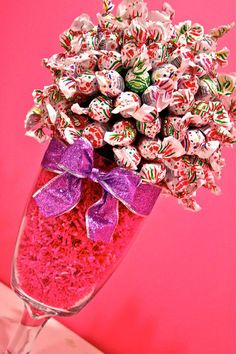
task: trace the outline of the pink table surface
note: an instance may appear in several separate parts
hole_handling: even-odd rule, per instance
[[[203,190],[198,198],[203,210],[196,214],[183,210],[174,199],[161,197],[149,219],[123,263],[104,288],[87,307],[76,316],[61,321],[87,339],[91,341],[107,353],[129,354],[133,353],[152,354],[174,353],[185,354],[236,354],[236,275],[235,240],[236,220],[235,216],[236,194],[236,165],[235,150],[229,149],[223,153],[227,160],[222,179],[219,183],[223,191],[219,198]],[[34,141],[24,136],[23,120],[27,111],[32,105],[31,91],[35,88],[40,88],[51,82],[50,73],[40,65],[41,59],[59,51],[58,36],[64,29],[68,28],[74,17],[84,12],[90,12],[94,19],[97,10],[101,9],[99,1],[58,0],[22,1],[9,0],[1,3],[1,73],[0,98],[1,102],[0,159],[1,203],[0,224],[1,230],[0,245],[0,280],[9,283],[11,260],[16,236],[24,205],[39,167],[40,161],[46,146],[41,146]],[[204,25],[207,29],[236,20],[235,0],[220,1],[210,0],[189,1],[185,0],[172,0],[171,4],[177,11],[175,22],[189,18]],[[236,71],[236,29],[220,41],[219,48],[226,46],[231,47],[231,57],[228,71]],[[148,0],[151,9],[161,6],[161,2]]]

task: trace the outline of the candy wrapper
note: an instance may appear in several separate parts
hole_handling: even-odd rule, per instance
[[[122,121],[115,123],[112,128],[112,132],[106,132],[105,135],[104,140],[109,144],[113,146],[126,146],[131,145],[134,141],[136,137],[137,132],[133,124],[129,121],[122,120]]]
[[[98,83],[98,85],[100,92],[106,96],[111,97],[116,97],[122,92],[123,92],[125,87],[123,78],[121,76],[117,71],[111,70],[104,70],[96,72],[96,76]]]
[[[127,88],[134,92],[138,93],[142,93],[147,89],[150,84],[150,76],[148,71],[152,68],[149,62],[149,58],[147,55],[143,54],[134,62],[134,67],[131,69],[129,69],[125,77],[125,80]]]
[[[97,123],[91,123],[93,124],[88,124],[84,129],[82,133],[82,136],[90,141],[90,142],[94,148],[99,148],[103,146],[105,142],[104,141],[105,131],[106,131],[105,129],[101,124]]]
[[[83,108],[77,103],[73,104],[71,107],[71,111],[77,114],[83,114],[87,115],[92,119],[101,123],[106,123],[111,119],[112,115],[113,103],[111,99],[105,96],[99,95],[101,96],[98,96],[92,100],[87,108]]]
[[[221,175],[223,166],[222,149],[236,142],[236,100],[235,91],[236,75],[222,72],[222,68],[228,64],[230,50],[226,47],[218,47],[218,40],[234,27],[233,23],[220,26],[206,33],[202,25],[188,20],[173,25],[175,10],[165,2],[161,9],[149,11],[147,4],[141,0],[123,0],[114,12],[115,7],[111,0],[103,0],[103,13],[97,13],[98,24],[94,24],[88,15],[84,14],[76,18],[70,27],[59,38],[64,51],[43,60],[45,67],[49,69],[53,77],[53,83],[42,90],[34,90],[34,105],[27,115],[25,124],[28,135],[41,142],[54,137],[71,146],[80,138],[87,139],[98,152],[104,155],[118,165],[139,175],[143,184],[155,185],[161,187],[164,193],[175,196],[187,209],[200,210],[195,198],[198,188],[203,186],[215,193],[218,190],[214,178]]]
[[[140,171],[140,175],[143,182],[148,183],[157,184],[159,183],[165,178],[166,174],[166,166],[165,168],[164,164],[158,163],[150,163],[148,164],[144,164],[141,169]]]
[[[100,55],[98,61],[98,67],[100,71],[105,70],[115,70],[119,72],[123,69],[122,62],[122,57],[120,53],[116,51],[99,51]]]
[[[114,155],[115,157],[115,161],[117,162],[118,166],[124,167],[133,170],[137,170],[138,166],[141,161],[141,156],[138,151],[134,146],[124,146],[126,147],[117,148],[113,148]]]
[[[121,115],[125,118],[129,118],[139,109],[141,105],[141,101],[139,96],[135,93],[127,91],[122,93],[116,98],[115,103],[115,108],[112,112],[112,113],[117,114],[119,113]]]
[[[157,158],[162,160],[174,157],[178,157],[183,155],[185,154],[185,150],[179,141],[173,137],[168,137],[161,141],[160,139],[152,140],[154,139],[142,138],[142,139],[138,146],[139,151],[142,157],[146,159],[147,160],[153,160],[157,159]]]

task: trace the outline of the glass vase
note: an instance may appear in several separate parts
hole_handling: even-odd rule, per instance
[[[12,287],[16,293],[26,304],[24,313],[18,329],[5,352],[9,354],[22,354],[29,353],[38,334],[48,319],[52,316],[66,316],[75,314],[83,308],[95,295],[115,269],[123,257],[137,232],[144,217],[135,214],[119,202],[119,219],[112,238],[111,242],[99,241],[94,241],[88,238],[86,231],[86,225],[85,218],[86,210],[102,196],[102,186],[88,179],[83,179],[81,200],[74,208],[56,217],[45,217],[41,212],[33,197],[34,193],[57,175],[53,172],[42,169],[39,175],[25,210],[17,241],[14,255],[12,273]],[[99,164],[104,170],[109,169],[111,164],[109,160],[99,158]]]

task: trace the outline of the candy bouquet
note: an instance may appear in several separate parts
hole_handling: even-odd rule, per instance
[[[110,1],[104,1],[104,14],[97,14],[98,24],[94,24],[88,15],[84,14],[76,18],[69,29],[59,37],[64,51],[42,61],[52,74],[54,83],[33,92],[34,105],[27,115],[25,123],[27,134],[40,142],[51,140],[42,162],[42,168],[27,207],[19,235],[14,258],[12,281],[13,288],[26,302],[27,308],[18,331],[6,353],[20,353],[19,348],[29,352],[35,337],[46,320],[53,315],[68,315],[79,311],[96,293],[114,270],[134,236],[144,216],[149,215],[160,193],[176,197],[179,203],[189,210],[197,211],[201,208],[196,201],[196,191],[202,186],[217,194],[220,190],[214,179],[220,177],[224,162],[221,152],[224,146],[230,146],[236,142],[236,130],[234,124],[236,118],[235,75],[219,73],[217,69],[227,64],[229,50],[225,47],[219,49],[217,45],[219,39],[232,28],[234,24],[224,25],[205,33],[201,25],[187,20],[176,25],[172,23],[175,11],[165,2],[160,10],[148,11],[147,4],[140,0],[123,0],[113,15],[114,4]],[[25,333],[32,333],[30,328],[34,328],[34,333],[27,337]]]

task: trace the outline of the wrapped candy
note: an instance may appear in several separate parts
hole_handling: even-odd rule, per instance
[[[190,129],[186,134],[184,138],[184,147],[188,155],[197,155],[201,158],[209,158],[219,147],[219,141],[211,141],[207,142],[204,134],[198,129]]]
[[[157,110],[157,112],[160,112],[166,108],[172,101],[173,90],[168,91],[161,89],[156,85],[150,85],[145,91],[142,96],[142,99],[143,103],[147,104],[147,105],[155,107]]]
[[[115,163],[125,168],[136,170],[144,183],[151,183],[160,186],[165,193],[175,196],[183,206],[193,210],[200,210],[195,200],[197,189],[203,186],[214,192],[218,191],[213,176],[220,177],[223,164],[221,149],[236,142],[236,100],[235,95],[236,75],[217,71],[228,63],[229,51],[227,47],[216,48],[218,40],[233,27],[233,23],[215,28],[206,33],[202,25],[188,20],[176,24],[172,23],[175,12],[169,4],[164,3],[161,9],[148,11],[146,3],[142,0],[124,0],[117,6],[117,15],[113,13],[114,5],[111,0],[103,0],[104,13],[97,14],[98,23],[94,24],[88,15],[84,14],[75,19],[69,29],[61,35],[60,41],[65,51],[42,61],[53,75],[54,84],[33,92],[35,106],[27,115],[25,123],[28,135],[42,143],[53,136],[68,144],[72,144],[81,136],[87,138],[97,150],[105,145],[99,152],[108,157],[113,150]]]
[[[200,100],[196,100],[198,101],[195,101],[191,109],[191,111],[193,114],[200,115],[202,117],[209,117],[211,114],[211,109],[209,103],[206,101]]]
[[[99,33],[98,38],[98,46],[100,50],[113,51],[118,51],[120,47],[120,37],[119,33],[113,32],[109,30],[105,30],[105,31]]]
[[[148,45],[148,53],[150,60],[151,65],[153,70],[157,69],[157,67],[163,64],[167,61],[168,57],[168,53],[166,45],[164,45],[160,43],[155,43],[155,42]]]
[[[138,46],[134,43],[127,42],[129,43],[124,44],[121,50],[122,62],[123,68],[127,69],[134,66],[134,64],[138,57],[141,55],[143,49],[144,50],[145,50],[145,46],[141,47],[136,47]]]
[[[124,43],[131,42],[133,42],[139,47],[146,44],[148,37],[148,30],[146,24],[144,20],[138,17],[137,17],[133,19],[132,20],[130,24],[124,31],[123,39]]]
[[[64,49],[65,48],[68,51],[72,51],[72,41],[78,39],[78,42],[81,37],[80,36],[93,30],[94,25],[90,18],[88,14],[83,14],[75,18],[75,19],[70,27],[70,28],[60,35],[60,43]]]
[[[62,76],[58,81],[58,86],[61,92],[65,97],[67,99],[74,97],[76,93],[78,88],[77,83],[74,79],[71,79],[70,77]]]
[[[178,89],[188,89],[195,95],[197,93],[199,86],[199,79],[193,75],[185,74],[179,79],[178,84]]]
[[[105,129],[101,124],[97,123],[92,123],[88,125],[87,125],[83,131],[82,136],[90,141],[90,142],[94,148],[99,148],[103,146],[104,144]]]
[[[181,117],[171,116],[167,116],[163,121],[162,129],[162,133],[165,137],[170,136],[172,136],[178,140],[181,141],[183,140],[187,132],[188,128],[188,127],[185,120]]]
[[[157,110],[155,107],[146,105],[147,104],[143,104],[142,106],[133,113],[132,112],[132,117],[136,119],[138,122],[149,123],[155,123],[159,117],[159,115]]]
[[[97,50],[99,46],[99,42],[96,31],[92,29],[91,31],[84,33],[81,36],[77,37],[71,41],[71,49],[77,54],[81,52],[85,52],[90,51]]]
[[[112,132],[106,132],[105,134],[104,141],[113,146],[126,146],[131,145],[134,141],[136,137],[136,130],[134,124],[129,121],[121,120],[113,125],[112,130]]]
[[[128,118],[132,117],[135,112],[139,109],[141,105],[141,101],[138,95],[137,94],[132,92],[126,91],[127,92],[123,92],[116,98],[115,103],[115,109],[111,112],[114,114],[118,114],[118,113],[123,116],[121,117]]]
[[[117,10],[117,16],[119,19],[126,20],[131,20],[134,18],[139,17],[143,19],[146,19],[148,14],[147,4],[145,3],[141,0],[135,0],[127,1],[129,0],[124,0],[118,5]]]
[[[170,111],[178,115],[183,115],[188,111],[189,111],[194,103],[194,96],[190,89],[180,89],[179,90],[174,92],[173,95],[172,101],[169,107]]]
[[[159,183],[165,178],[166,174],[166,167],[161,163],[147,163],[142,166],[142,167],[139,174],[141,178],[144,183],[158,184]]]
[[[166,159],[181,156],[185,154],[185,150],[182,145],[178,140],[173,137],[165,137],[162,142],[159,138],[155,140],[147,138],[142,138],[142,139],[138,145],[138,149],[142,157],[148,160],[154,160],[158,158],[161,159]]]
[[[211,52],[216,50],[217,44],[216,40],[211,36],[207,34],[204,34],[201,39],[200,39],[196,41],[195,42],[192,47],[195,53],[203,52]]]
[[[84,74],[79,74],[76,79],[75,79],[77,83],[77,87],[79,91],[80,92],[87,95],[93,95],[97,93],[99,88],[98,82],[96,76],[92,73],[82,73]]]
[[[44,58],[43,61],[44,66],[49,69],[56,77],[58,76],[60,77],[61,75],[74,77],[76,68],[76,61],[75,57],[69,57],[69,58],[63,53],[59,53],[61,54],[55,54],[53,55],[49,58]]]
[[[76,70],[78,74],[81,74],[86,71],[93,72],[94,72],[95,69],[97,64],[97,59],[96,55],[93,54],[88,52],[86,52],[79,54],[78,57],[77,56],[75,64],[76,64]]]
[[[137,130],[142,134],[153,139],[154,139],[161,129],[161,121],[159,117],[158,116],[154,122],[143,122],[137,121],[136,124]]]
[[[112,115],[113,103],[111,99],[103,96],[99,96],[95,98],[94,98],[89,105],[88,114],[90,118],[101,123],[106,123],[111,119]]]
[[[99,56],[98,63],[98,67],[100,71],[105,70],[115,70],[119,72],[121,71],[123,67],[122,64],[122,60],[121,55],[119,52],[115,51],[101,51],[100,58]]]
[[[201,100],[199,99],[209,100],[213,99],[217,96],[218,92],[217,87],[217,83],[216,79],[213,79],[209,77],[203,77],[205,78],[200,78],[199,83],[199,88],[196,94],[196,99]]]
[[[163,89],[167,90],[176,89],[177,87],[177,69],[174,65],[170,64],[164,64],[153,71],[152,76],[152,82],[156,85]]]
[[[216,61],[216,55],[214,55],[211,53],[198,53],[194,58],[194,63],[202,68],[203,70],[201,76],[206,75],[213,71],[215,67]]]
[[[235,90],[236,76],[235,74],[231,74],[233,75],[219,73],[217,76],[217,89],[219,94],[220,92],[220,95],[230,96]]]
[[[138,93],[142,93],[147,89],[150,84],[150,76],[148,71],[151,69],[148,58],[144,55],[140,57],[139,57],[134,64],[134,67],[131,69],[129,69],[125,77],[125,81],[127,88],[134,92]]]
[[[179,141],[183,141],[184,138],[188,131],[188,129],[195,127],[201,127],[201,131],[209,122],[209,117],[205,116],[202,117],[198,115],[195,115],[190,112],[187,112],[183,117],[173,116],[167,116],[167,117],[163,119],[162,130],[162,134],[165,136],[172,136],[179,140]]]
[[[125,87],[123,78],[122,77],[117,71],[111,70],[103,70],[95,73],[98,83],[98,85],[100,92],[106,96],[110,97],[114,97],[118,96],[121,92],[123,92]]]
[[[123,147],[117,148],[113,148],[114,156],[115,156],[115,160],[118,165],[118,166],[125,167],[132,170],[136,170],[141,160],[141,157],[137,149],[133,146],[125,146]]]
[[[192,48],[196,42],[201,40],[203,38],[204,34],[204,27],[197,23],[192,24],[192,21],[188,20],[185,21],[176,26],[177,33],[180,37],[182,35],[186,38],[186,42],[188,46]]]
[[[113,103],[111,99],[107,97],[101,95],[99,96],[98,96],[92,100],[87,108],[79,107],[81,106],[77,103],[73,104],[71,107],[71,111],[79,115],[83,114],[88,116],[92,119],[101,123],[106,123],[111,119],[112,115]]]
[[[235,25],[235,23],[233,22],[227,25],[223,25],[216,28],[211,29],[210,33],[209,33],[212,38],[216,40],[220,38],[233,28]]]

